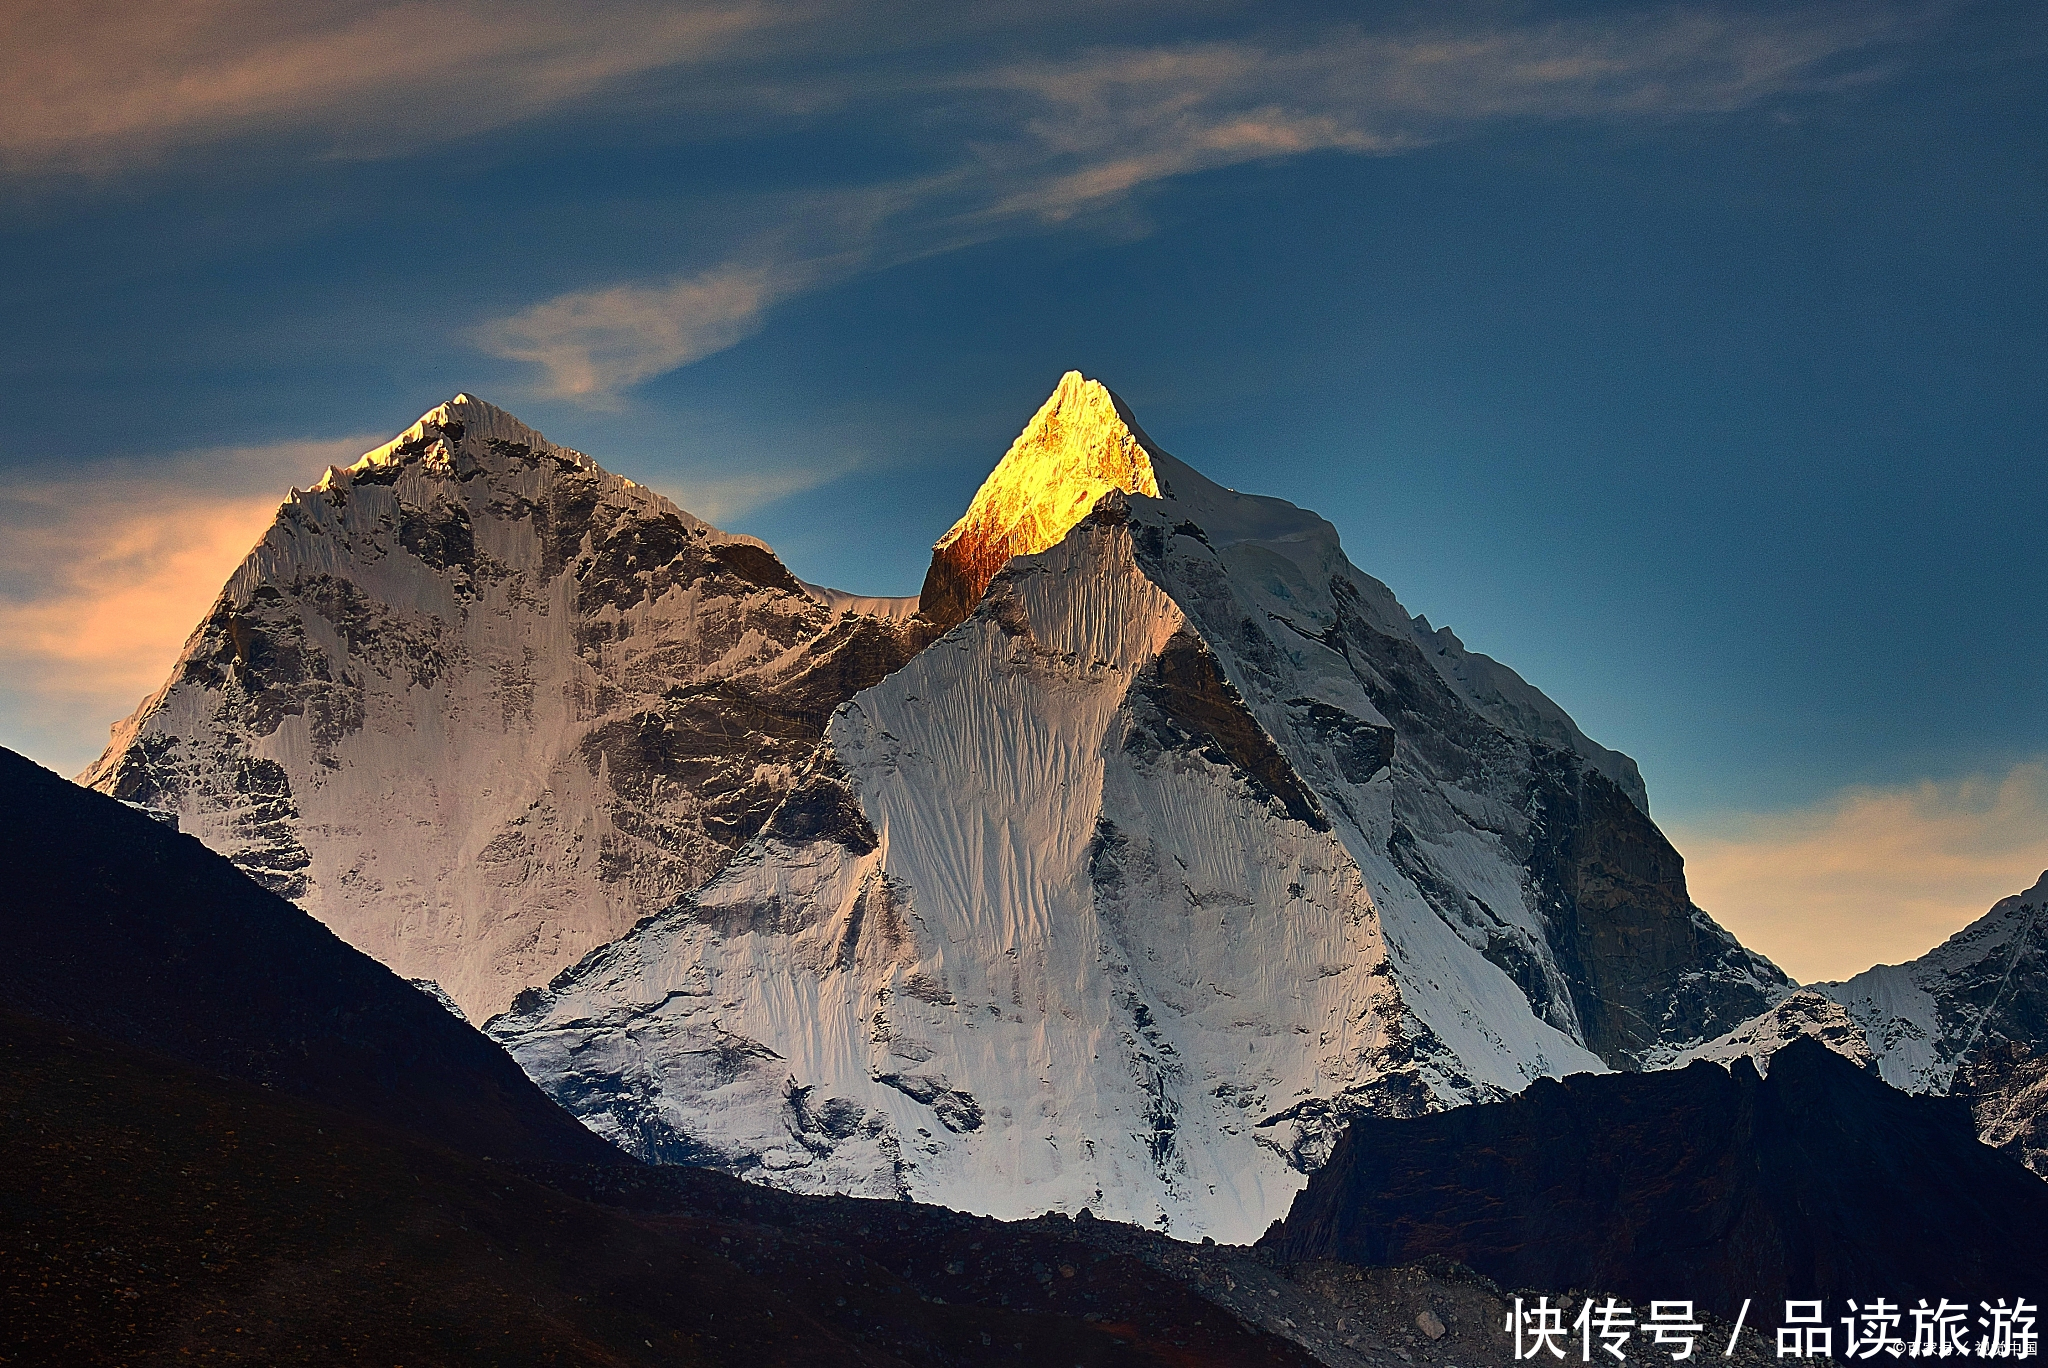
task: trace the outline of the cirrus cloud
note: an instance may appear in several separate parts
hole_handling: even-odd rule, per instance
[[[616,282],[565,293],[476,327],[471,336],[485,352],[538,365],[545,394],[607,405],[623,390],[750,336],[776,302],[864,271],[1117,209],[1152,186],[1200,172],[1321,152],[1391,156],[1510,120],[1667,120],[1748,109],[1774,99],[1837,92],[1884,75],[1886,43],[1915,28],[1919,12],[1881,5],[1799,5],[1760,14],[1674,6],[1564,22],[1457,21],[1453,11],[1434,27],[1383,32],[1335,24],[1277,39],[1093,48],[1074,55],[963,63],[910,78],[826,69],[804,85],[804,109],[816,118],[876,100],[918,104],[951,162],[901,180],[791,197],[764,215],[781,225],[742,254],[660,280]],[[762,87],[764,106],[793,98]]]
[[[820,165],[808,183],[761,204],[773,228],[703,258],[659,262],[633,279],[598,279],[481,323],[468,333],[482,352],[535,366],[541,393],[607,406],[624,390],[743,340],[778,302],[861,273],[1000,237],[1121,211],[1150,187],[1188,175],[1314,153],[1393,155],[1511,120],[1664,120],[1745,110],[1773,100],[1833,92],[1883,77],[1899,42],[1939,19],[1940,0],[1805,1],[1766,8],[1717,4],[1627,6],[1560,17],[1477,4],[1390,11],[1379,21],[1302,21],[1227,2],[1205,10],[1202,40],[1150,41],[1175,27],[1173,7],[1136,0],[1110,10],[1131,41],[1077,46],[1073,35],[1110,32],[1103,9],[1059,0],[1024,11],[807,0],[498,0],[313,0],[287,7],[247,0],[87,0],[61,6],[16,6],[0,15],[0,172],[114,172],[234,148],[234,155],[396,157],[548,116],[576,117],[581,135],[744,140],[765,130],[885,120],[915,133],[924,169],[879,183],[848,184],[849,166]],[[729,185],[696,192],[730,202]]]
[[[796,17],[797,5],[741,1],[673,5],[646,0],[594,0],[574,7],[531,0],[415,0],[367,4],[320,0],[281,5],[255,0],[69,0],[62,5],[12,5],[0,12],[0,88],[0,168],[12,171],[111,171],[156,161],[179,149],[250,137],[311,136],[324,151],[355,155],[391,155],[527,119],[589,99],[634,76],[709,60]]]

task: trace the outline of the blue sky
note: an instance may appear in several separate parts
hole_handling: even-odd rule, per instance
[[[1116,387],[1163,445],[1225,483],[1291,498],[1330,517],[1359,566],[1562,701],[1591,734],[1636,756],[1709,908],[1807,978],[1914,953],[2048,865],[2048,550],[2048,252],[2048,21],[2037,4],[1931,4],[1310,6],[839,6],[829,3],[304,5],[188,0],[174,6],[75,6],[18,21],[0,65],[18,99],[0,114],[0,558],[0,742],[74,772],[168,667],[180,640],[284,490],[468,389],[729,527],[765,536],[803,576],[871,593],[914,593],[930,546],[1065,368]]]

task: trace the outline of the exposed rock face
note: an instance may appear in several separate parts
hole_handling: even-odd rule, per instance
[[[1638,1067],[1727,1029],[1788,991],[1791,983],[1689,902],[1681,860],[1649,817],[1634,762],[1587,739],[1562,710],[1505,668],[1405,612],[1386,587],[1348,564],[1328,523],[1285,504],[1224,491],[1155,447],[1165,507],[1179,511],[1137,535],[1145,568],[1183,605],[1228,666],[1259,721],[1326,805],[1359,831],[1376,902],[1413,899],[1513,980],[1531,1010],[1615,1067]],[[1211,536],[1201,529],[1241,523],[1254,533]]]
[[[1900,966],[1877,966],[1844,982],[1813,984],[1765,1015],[1690,1053],[1700,1057],[1726,1058],[1740,1052],[1762,1061],[1799,1035],[1814,1035],[1853,1060],[1869,1060],[1886,1081],[1909,1092],[1970,1098],[1986,1143],[2007,1149],[2047,1177],[2048,1086],[2044,1086],[2044,1054],[2048,1054],[2048,872],[2032,889],[2000,901],[1987,914],[1920,958]],[[1814,1028],[1822,1003],[1835,1004],[1826,1029]]]
[[[762,831],[709,883],[490,1024],[533,1076],[601,1133],[648,1157],[704,1161],[783,1188],[909,1196],[996,1215],[1079,1209],[1231,1241],[1264,1230],[1357,1114],[1405,1115],[1513,1094],[1538,1077],[1622,1065],[1697,1044],[1764,1009],[1791,986],[1689,904],[1678,859],[1647,817],[1634,764],[1586,739],[1557,706],[1502,667],[1406,614],[1385,587],[1349,565],[1329,524],[1291,505],[1221,489],[1153,445],[1102,386],[1069,375],[939,549],[933,570],[980,600],[950,632],[833,717],[817,765]],[[1039,543],[977,587],[983,547]]]
[[[1679,1293],[1732,1320],[1746,1297],[1767,1309],[1787,1298],[1869,1298],[1876,1287],[1898,1305],[1950,1295],[1970,1304],[2023,1295],[2035,1301],[2048,1269],[2037,1234],[2048,1215],[2048,1191],[2014,1160],[1976,1143],[1968,1110],[1956,1100],[1904,1095],[1804,1035],[1778,1053],[1767,1080],[1742,1056],[1728,1069],[1702,1061],[1682,1070],[1540,1082],[1510,1101],[1413,1119],[1361,1118],[1264,1245],[1284,1261],[1331,1258],[1371,1264],[1449,1257],[1512,1287],[1599,1287],[1637,1302]]]
[[[825,606],[758,541],[724,533],[476,399],[458,395],[387,446],[291,497],[193,636],[167,684],[125,721],[81,783],[175,818],[188,831],[406,977],[432,979],[477,1020],[704,881],[760,827],[806,765],[834,707],[899,666],[929,633],[919,623]]]
[[[1802,988],[1789,995],[1764,1013],[1723,1036],[1688,1052],[1688,1060],[1708,1060],[1728,1066],[1745,1057],[1761,1072],[1767,1073],[1771,1056],[1795,1039],[1809,1036],[1864,1069],[1875,1072],[1877,1066],[1861,1026],[1838,1001],[1813,988]]]
[[[2041,1177],[2048,1178],[2048,1055],[2040,1044],[2006,1040],[1984,1049],[1959,1071],[1951,1086],[1953,1094],[1969,1100],[1982,1142],[2015,1156]]]
[[[1705,1038],[1785,986],[1772,969],[1689,902],[1681,858],[1642,809],[1599,769],[1541,756],[1530,767],[1528,807],[1532,818],[1527,863],[1537,902],[1552,909],[1546,929],[1587,1045],[1617,1067],[1639,1067],[1665,1057],[1675,1043]]]

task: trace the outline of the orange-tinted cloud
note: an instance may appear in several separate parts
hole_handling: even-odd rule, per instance
[[[590,97],[635,75],[703,60],[783,17],[760,0],[682,4],[640,0],[592,0],[574,6],[530,0],[426,0],[368,4],[315,0],[278,4],[255,0],[67,0],[60,4],[14,4],[0,12],[0,167],[16,170],[63,169],[109,170],[151,161],[179,148],[252,136],[308,135],[325,149],[359,156],[401,152],[532,117]]]
[[[346,463],[376,442],[363,436],[189,453],[157,462],[103,462],[56,481],[12,483],[0,492],[0,703],[0,741],[73,773],[98,753],[107,729],[163,681],[182,646],[233,571],[266,529],[291,484],[311,485],[329,464]]]
[[[1897,963],[1916,957],[1986,912],[1994,901],[2029,887],[2048,866],[2048,762],[2034,760],[1997,775],[1888,788],[1854,788],[1807,809],[1775,814],[1735,814],[1667,826],[1685,858],[1693,899],[1742,940],[1803,981],[1842,979],[1878,963]]]

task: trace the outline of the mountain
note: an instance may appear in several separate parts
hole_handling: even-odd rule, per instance
[[[81,783],[166,816],[406,978],[432,980],[477,1020],[703,882],[756,831],[804,768],[833,708],[900,665],[930,633],[893,606],[807,590],[758,539],[724,533],[471,396],[456,396],[393,441],[291,496],[192,636],[166,684],[123,722]]]
[[[757,834],[708,883],[531,994],[487,1027],[561,1103],[638,1156],[708,1165],[792,1190],[908,1197],[1002,1217],[1081,1208],[1190,1236],[1251,1239],[1276,1218],[1355,1115],[1404,1115],[1505,1097],[1539,1077],[1658,1062],[1753,1017],[1792,986],[1690,903],[1679,857],[1651,821],[1634,763],[1588,740],[1561,709],[1507,669],[1403,610],[1388,589],[1350,565],[1330,524],[1288,503],[1223,489],[1158,448],[1107,388],[1070,373],[933,552],[920,617],[950,631],[834,713],[819,749]]]
[[[7,750],[0,750],[0,863],[8,871],[9,896],[0,902],[0,930],[9,951],[0,961],[0,998],[11,1010],[353,1115],[392,1131],[456,1150],[508,1159],[630,1163],[546,1098],[492,1042],[198,842],[111,799],[89,792]]]
[[[1987,914],[1920,958],[1898,966],[1879,965],[1846,981],[1810,985],[1726,1035],[1688,1052],[1690,1056],[1726,1060],[1745,1055],[1762,1065],[1794,1039],[1812,1035],[1853,1060],[1870,1063],[1887,1082],[1907,1092],[1968,1097],[1986,1143],[2005,1149],[2048,1178],[2048,872],[2031,889],[1997,902]]]
[[[1769,1317],[1786,1298],[1914,1300],[1959,1297],[1968,1305],[2021,1295],[2037,1303],[2048,1272],[2037,1234],[2048,1217],[2048,1190],[2016,1160],[1978,1144],[1967,1107],[1953,1100],[1903,1094],[1810,1038],[1780,1050],[1766,1079],[1743,1057],[1729,1069],[1701,1060],[1682,1070],[1540,1081],[1514,1099],[1415,1119],[1360,1118],[1262,1246],[1285,1262],[1328,1257],[1366,1264],[1452,1258],[1511,1286],[1601,1288],[1638,1303],[1681,1294],[1731,1319],[1748,1297]]]

